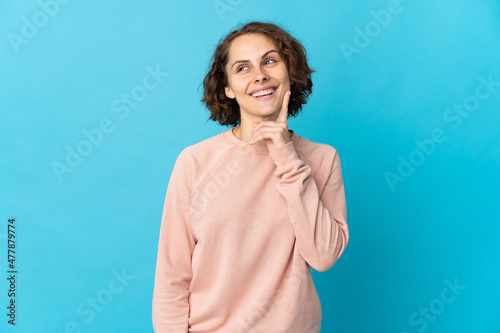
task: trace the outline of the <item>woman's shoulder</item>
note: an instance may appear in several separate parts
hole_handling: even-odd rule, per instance
[[[318,157],[325,156],[333,156],[337,154],[337,149],[329,143],[325,143],[313,141],[304,137],[300,137],[300,139],[295,146],[296,150],[305,155],[310,156]]]
[[[225,144],[224,140],[220,132],[204,139],[195,139],[194,143],[191,144],[185,147],[182,151],[185,154],[195,155],[194,156],[205,153],[208,151],[215,150],[219,148]]]
[[[329,172],[333,167],[333,165],[339,161],[337,149],[329,143],[325,143],[313,141],[302,136],[295,148],[300,158],[304,159],[306,163],[308,162],[313,165],[322,170],[322,173],[325,174]]]
[[[207,166],[207,164],[219,155],[223,154],[227,147],[221,133],[210,136],[205,139],[199,140],[183,148],[178,156],[178,160],[194,162],[201,166]]]

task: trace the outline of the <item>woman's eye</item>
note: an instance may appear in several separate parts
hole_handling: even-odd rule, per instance
[[[266,59],[264,63],[267,64],[270,60],[271,62],[275,62],[277,61],[271,58],[267,59]],[[247,66],[240,66],[239,68],[238,66],[237,72],[239,72],[242,70],[240,69],[247,68]]]

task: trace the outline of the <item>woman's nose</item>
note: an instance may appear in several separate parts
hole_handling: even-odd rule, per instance
[[[264,81],[268,79],[268,75],[262,68],[258,67],[257,67],[255,76],[255,80],[258,81]]]

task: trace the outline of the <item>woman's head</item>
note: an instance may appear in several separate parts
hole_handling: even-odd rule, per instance
[[[204,91],[203,101],[211,112],[210,120],[218,121],[222,125],[238,125],[240,121],[240,109],[248,110],[262,109],[262,114],[271,112],[279,107],[287,90],[292,90],[288,107],[288,114],[293,117],[298,114],[312,92],[312,84],[311,75],[314,71],[307,65],[306,51],[302,44],[281,28],[274,24],[259,22],[250,22],[238,29],[233,31],[220,41],[211,60],[211,66],[203,81]],[[257,100],[249,94],[254,90],[268,86],[277,87],[276,95],[272,100],[264,102]]]

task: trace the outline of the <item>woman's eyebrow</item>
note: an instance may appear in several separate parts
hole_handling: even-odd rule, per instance
[[[244,60],[239,60],[235,61],[231,67],[231,69],[233,68],[236,63],[247,62],[251,61],[247,59]],[[271,52],[277,52],[278,54],[278,51],[274,50],[270,50],[266,52],[262,57],[263,58],[269,54]]]

